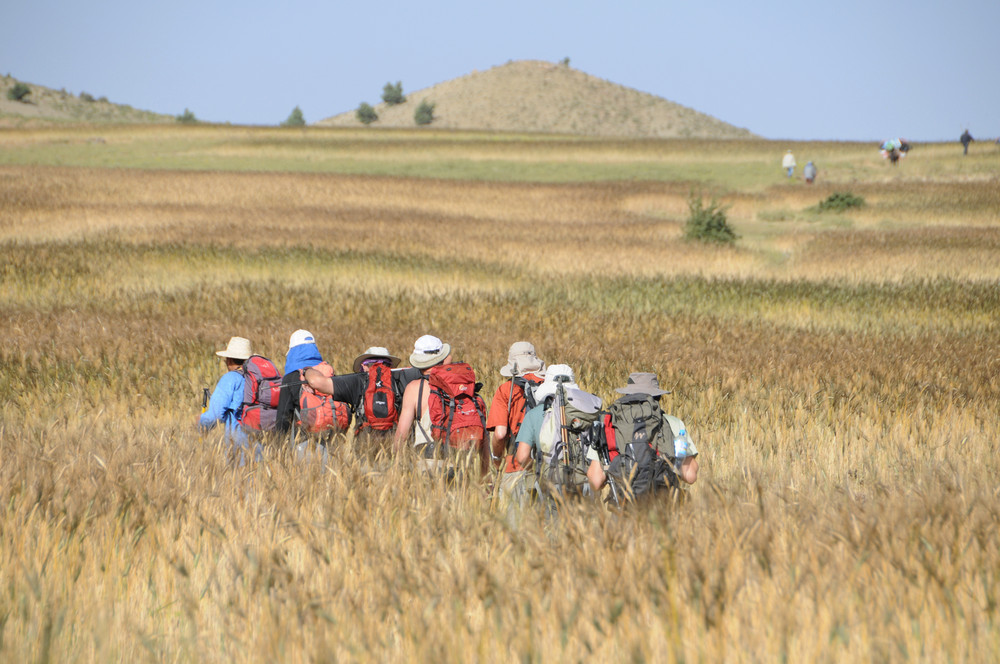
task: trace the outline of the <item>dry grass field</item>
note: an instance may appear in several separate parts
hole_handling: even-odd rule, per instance
[[[995,661],[1000,655],[1000,503],[996,481],[1000,406],[1000,152],[978,143],[964,160],[957,145],[919,145],[896,169],[882,163],[874,145],[795,144],[800,163],[815,158],[821,170],[816,186],[784,178],[777,164],[786,145],[772,142],[624,142],[440,133],[256,130],[200,127],[99,129],[106,143],[89,143],[97,129],[7,130],[0,141],[0,661],[820,661]],[[592,504],[571,505],[552,523],[529,511],[518,528],[507,525],[478,485],[448,487],[410,471],[406,459],[374,473],[341,440],[327,465],[295,462],[283,446],[270,446],[262,463],[236,469],[224,463],[217,434],[202,436],[195,427],[202,387],[212,386],[223,369],[213,353],[237,334],[280,363],[293,329],[312,329],[326,358],[341,372],[368,345],[384,345],[404,357],[420,334],[436,333],[474,366],[491,396],[511,342],[531,339],[545,360],[573,365],[582,386],[610,401],[631,370],[655,370],[669,390],[668,409],[685,419],[701,451],[701,475],[684,504],[613,513]],[[692,189],[723,202],[740,239],[733,248],[704,247],[680,239]],[[843,214],[820,212],[814,206],[836,190],[862,195],[866,206]]]

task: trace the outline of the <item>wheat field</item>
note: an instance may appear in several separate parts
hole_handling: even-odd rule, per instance
[[[0,661],[54,661],[736,661],[995,661],[1000,655],[1000,505],[996,480],[1000,407],[1000,153],[979,144],[964,162],[955,146],[921,145],[895,170],[881,162],[872,145],[797,144],[800,163],[820,153],[820,179],[813,187],[783,178],[777,163],[786,145],[773,142],[687,142],[581,142],[552,138],[260,131],[221,128],[117,130],[108,143],[142,143],[106,162],[90,153],[89,129],[4,131],[0,179]],[[339,439],[327,464],[296,461],[280,441],[268,444],[263,462],[239,468],[225,463],[218,434],[195,429],[201,395],[223,372],[214,352],[238,334],[281,365],[292,330],[309,328],[328,361],[343,373],[366,347],[380,344],[405,357],[420,334],[435,333],[472,364],[491,397],[511,342],[530,339],[545,361],[571,364],[581,385],[609,402],[632,370],[655,371],[669,390],[665,407],[685,420],[701,451],[701,476],[683,501],[619,513],[589,503],[568,505],[554,522],[530,511],[511,526],[479,482],[453,485],[413,472],[405,456],[374,470]],[[706,247],[681,240],[691,191],[721,200],[740,239],[732,248]],[[333,151],[387,152],[386,163],[342,170],[324,156],[327,142]],[[867,205],[842,214],[818,212],[815,204],[837,190],[862,195]],[[203,162],[208,150],[249,160],[220,170]],[[430,176],[400,175],[422,158]],[[483,162],[507,175],[484,176]]]

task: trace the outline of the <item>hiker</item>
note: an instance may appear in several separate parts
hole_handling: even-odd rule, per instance
[[[404,393],[394,447],[399,452],[407,440],[411,440],[424,468],[430,470],[448,467],[451,472],[465,461],[477,466],[480,473],[485,472],[488,463],[485,401],[477,394],[480,387],[470,364],[452,362],[451,346],[432,335],[424,335],[417,339],[409,359],[411,366],[420,371],[420,378],[408,384]]]
[[[513,462],[513,443],[526,412],[535,406],[533,391],[544,379],[545,363],[538,358],[534,346],[527,341],[520,341],[511,345],[508,354],[508,361],[500,370],[501,376],[510,378],[497,388],[490,406],[486,429],[492,432],[492,454],[498,458],[506,454],[505,465],[509,468]]]
[[[896,138],[887,140],[880,147],[883,159],[888,159],[892,165],[897,165],[901,158],[905,157],[910,149],[910,144],[904,139]]]
[[[963,156],[968,154],[969,145],[974,139],[966,128],[959,139],[963,147]]]
[[[253,355],[250,341],[242,337],[232,337],[225,349],[215,353],[223,359],[227,371],[218,381],[212,393],[206,410],[200,415],[199,424],[206,432],[221,423],[224,427],[224,438],[230,444],[226,454],[235,457],[238,450],[240,466],[245,464],[245,452],[249,446],[248,438],[239,421],[243,404],[245,381],[242,371],[244,363]],[[258,445],[254,455],[259,459],[260,450]]]
[[[534,391],[537,405],[526,413],[517,436],[516,463],[527,470],[526,477],[534,474],[536,488],[546,500],[546,509],[549,514],[558,501],[569,495],[589,495],[597,492],[604,480],[603,471],[597,451],[581,443],[580,434],[591,427],[601,406],[600,398],[584,391],[577,385],[572,367],[557,363],[546,368],[544,382]]]
[[[796,166],[796,161],[791,149],[789,149],[782,158],[782,168],[786,170],[788,179],[792,177]]]
[[[277,410],[276,431],[280,434],[287,434],[291,428],[295,412],[301,396],[301,387],[304,381],[301,373],[303,369],[319,365],[323,360],[312,333],[303,329],[298,329],[291,335],[284,368],[284,377],[281,384],[281,390]]]
[[[355,437],[365,432],[376,439],[391,436],[398,423],[400,397],[408,382],[420,377],[420,371],[413,369],[392,370],[400,363],[400,358],[392,355],[385,347],[370,347],[355,359],[353,365],[354,373],[340,376],[326,375],[315,367],[306,368],[303,376],[310,387],[321,393],[331,395],[334,400],[348,404],[353,411],[355,422]]]
[[[812,184],[816,177],[817,173],[817,169],[813,162],[809,161],[804,168],[803,173],[804,179],[807,184]]]
[[[604,429],[604,452],[609,465],[595,478],[601,486],[608,478],[637,497],[657,489],[680,488],[677,479],[692,485],[697,479],[698,471],[697,450],[682,420],[664,412],[660,407],[660,398],[670,392],[660,388],[656,374],[646,372],[635,372],[630,375],[626,385],[615,390],[624,396],[611,405]]]

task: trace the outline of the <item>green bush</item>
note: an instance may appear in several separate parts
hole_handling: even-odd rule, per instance
[[[383,89],[382,100],[387,104],[391,106],[401,104],[405,102],[407,98],[403,95],[402,88],[402,84],[398,81],[394,86],[390,83],[386,83]]]
[[[423,100],[416,110],[414,116],[415,121],[417,125],[427,125],[433,122],[434,118],[434,112],[435,104],[431,103],[426,100]]]
[[[29,86],[21,82],[16,82],[7,92],[7,98],[14,101],[23,101],[26,96],[30,94],[31,90]]]
[[[282,124],[282,126],[291,127],[302,127],[306,125],[303,113],[297,105],[291,112],[287,119]]]
[[[690,214],[684,232],[685,239],[722,244],[733,244],[739,237],[729,226],[725,212],[727,208],[714,199],[706,208],[700,195],[696,197],[693,193],[689,196],[688,203]]]
[[[185,108],[183,113],[177,116],[176,117],[176,121],[181,123],[188,124],[192,124],[198,121],[194,113],[187,108]]]
[[[362,102],[359,106],[356,112],[356,116],[359,121],[366,125],[370,124],[378,119],[378,115],[372,106],[366,102]]]
[[[817,208],[821,211],[827,211],[842,212],[851,208],[858,208],[864,206],[865,202],[863,198],[848,192],[835,192],[826,199],[818,204]]]
[[[86,92],[81,92],[79,96],[82,101],[89,102],[94,102],[95,98],[90,94]]]

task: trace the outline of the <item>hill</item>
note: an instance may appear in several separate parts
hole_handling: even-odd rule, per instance
[[[88,123],[154,123],[175,122],[174,116],[136,109],[128,105],[112,103],[103,97],[97,99],[85,92],[75,95],[63,90],[57,90],[26,82],[31,91],[24,101],[8,100],[8,91],[21,81],[8,75],[0,78],[0,127],[20,126],[42,124],[83,122]]]
[[[752,133],[666,99],[607,81],[562,64],[526,60],[512,62],[481,72],[477,71],[415,92],[405,93],[408,101],[395,107],[382,103],[374,106],[379,118],[371,127],[415,127],[414,112],[423,99],[435,104],[433,128],[541,132],[613,137],[652,138],[752,138]],[[314,123],[320,126],[361,126],[352,110]]]

